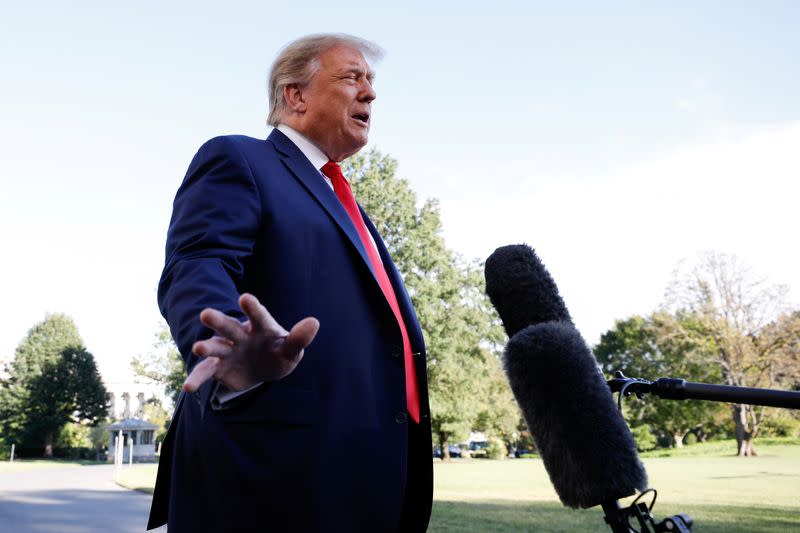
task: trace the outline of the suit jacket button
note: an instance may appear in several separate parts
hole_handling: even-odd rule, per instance
[[[405,411],[401,412],[399,412],[395,417],[395,422],[399,424],[404,424],[407,420],[407,415]]]

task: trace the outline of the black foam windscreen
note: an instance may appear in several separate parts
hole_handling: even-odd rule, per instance
[[[551,321],[564,321],[571,322],[571,317],[552,277],[532,249],[526,245],[511,245],[497,248],[486,261],[485,268],[486,292],[499,314],[509,338],[528,325]]]
[[[550,478],[563,504],[574,508],[587,508],[631,495],[646,488],[647,476],[638,456],[634,440],[615,404],[611,392],[598,367],[595,359],[582,337],[570,322],[550,321],[523,328],[510,339],[504,355],[504,365],[511,387],[531,432]]]
[[[637,454],[635,443],[627,425],[616,407],[610,390],[591,351],[574,325],[554,280],[532,249],[526,245],[510,245],[499,248],[487,259],[485,270],[487,293],[498,312],[510,337],[504,355],[504,367],[515,397],[522,410],[554,487],[565,506],[584,508],[611,502],[647,488],[647,476]]]

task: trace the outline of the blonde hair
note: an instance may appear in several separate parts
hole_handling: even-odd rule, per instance
[[[383,57],[384,51],[377,45],[371,42],[351,35],[336,33],[329,34],[316,34],[303,37],[292,42],[282,49],[272,65],[270,71],[268,88],[269,92],[269,108],[268,125],[277,126],[287,107],[283,97],[284,88],[289,84],[307,85],[319,68],[319,56],[329,49],[338,46],[346,46],[358,49],[368,61],[378,61]]]

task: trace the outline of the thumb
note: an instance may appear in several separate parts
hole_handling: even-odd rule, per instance
[[[283,346],[284,356],[290,359],[296,358],[314,339],[320,327],[320,322],[315,318],[309,317],[302,320],[293,326],[288,335],[284,340]]]

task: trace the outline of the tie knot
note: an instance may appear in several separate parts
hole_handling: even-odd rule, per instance
[[[333,181],[338,180],[336,179],[346,180],[343,175],[341,168],[337,163],[332,161],[328,161],[321,169],[322,173]]]

